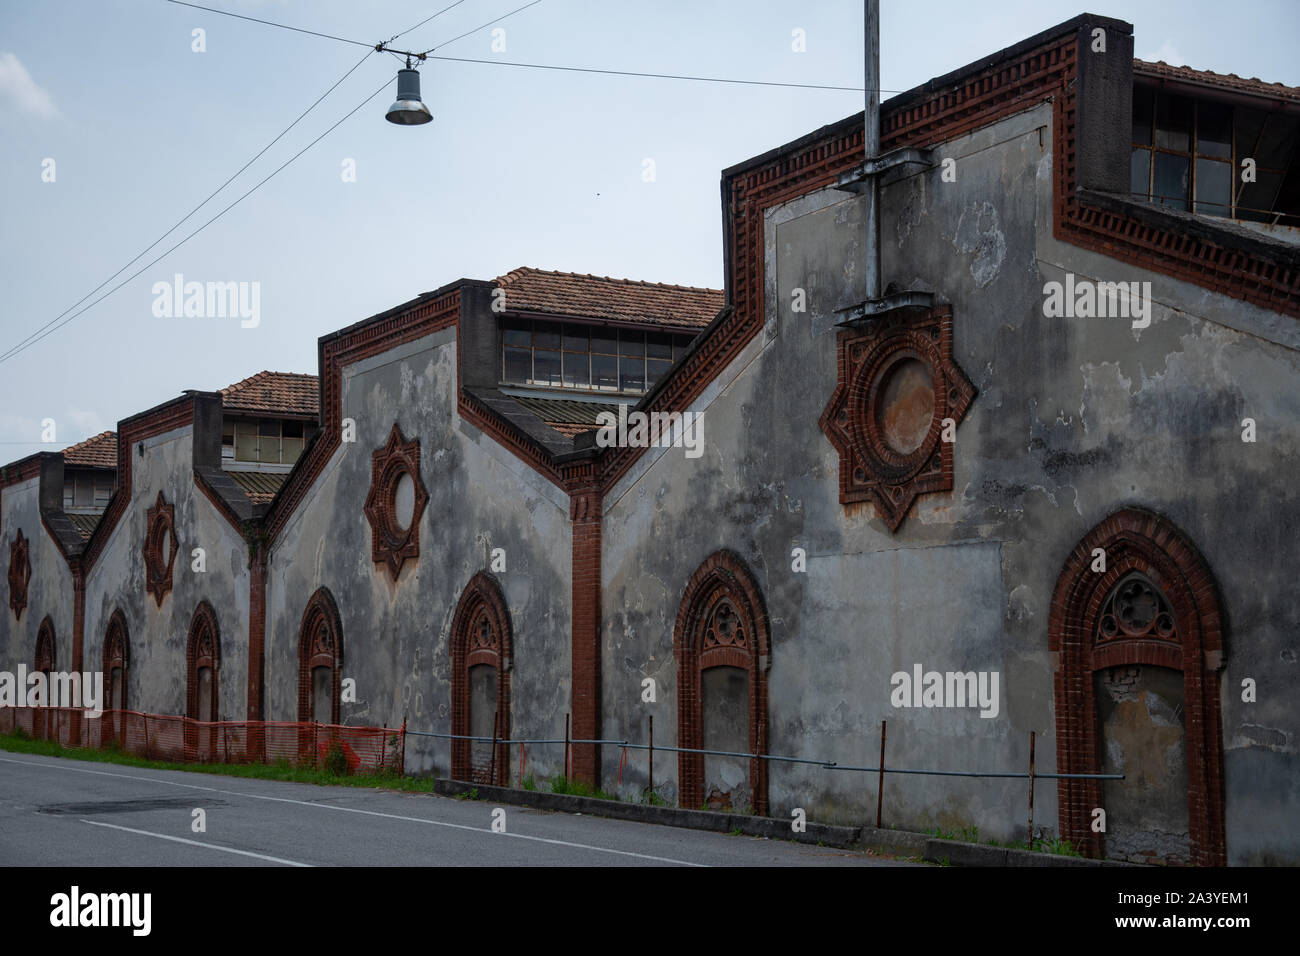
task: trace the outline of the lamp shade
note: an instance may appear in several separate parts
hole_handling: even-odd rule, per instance
[[[420,76],[418,70],[407,68],[398,71],[397,100],[387,109],[386,118],[389,122],[400,125],[419,125],[431,122],[433,118],[427,106],[422,102],[420,92]]]

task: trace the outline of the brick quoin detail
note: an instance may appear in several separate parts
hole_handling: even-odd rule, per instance
[[[1049,619],[1049,646],[1059,662],[1054,679],[1058,764],[1062,773],[1099,773],[1101,737],[1093,677],[1098,670],[1123,665],[1148,665],[1180,670],[1184,676],[1185,746],[1188,780],[1187,804],[1193,865],[1226,866],[1222,740],[1219,686],[1224,657],[1223,636],[1216,585],[1207,564],[1186,536],[1165,518],[1145,510],[1126,508],[1105,519],[1084,538],[1066,560],[1054,592]],[[1146,576],[1169,600],[1179,642],[1130,638],[1108,639],[1100,646],[1095,639],[1104,601],[1118,582],[1134,570]],[[1093,857],[1104,855],[1104,835],[1091,832],[1092,809],[1104,806],[1101,781],[1065,780],[1058,781],[1059,821],[1062,835]],[[1096,547],[1106,552],[1106,572],[1094,572],[1091,567]]]
[[[496,734],[501,740],[510,738],[510,678],[513,639],[509,613],[499,583],[488,572],[477,572],[467,585],[459,601],[453,618],[450,641],[452,677],[452,735],[471,735],[470,668],[480,665],[492,666],[497,678]],[[453,739],[451,778],[468,782],[473,776],[471,741]],[[500,744],[495,757],[495,766],[498,779],[509,785],[509,745]]]
[[[306,607],[300,627],[298,655],[299,667],[298,694],[298,721],[309,722],[314,720],[312,694],[313,686],[312,673],[316,667],[328,667],[331,671],[331,703],[329,723],[340,724],[341,671],[343,660],[343,640],[341,620],[336,603],[330,591],[323,586],[313,594]]]
[[[253,721],[262,720],[265,676],[265,652],[267,557],[265,542],[260,540],[249,543],[250,553],[248,676],[247,685],[247,719]],[[260,735],[253,739],[250,751],[260,755]]]
[[[741,666],[749,671],[749,752],[760,755],[767,752],[767,670],[770,665],[770,641],[768,617],[758,584],[740,557],[722,549],[705,560],[689,581],[675,622],[673,642],[677,671],[678,725],[679,747],[700,749],[703,745],[701,672],[713,666]],[[697,810],[704,802],[704,757],[700,754],[678,754],[679,806]],[[716,608],[725,601],[737,612],[737,628],[746,637],[742,646],[705,646],[706,631]],[[750,759],[750,780],[756,815],[768,814],[766,760]]]

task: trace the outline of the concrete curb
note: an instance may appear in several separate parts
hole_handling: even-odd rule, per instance
[[[639,822],[726,833],[739,829],[742,834],[840,848],[856,848],[860,842],[861,828],[828,825],[809,822],[805,833],[792,832],[790,822],[778,819],[715,811],[702,811],[622,802],[595,798],[474,784],[458,781],[440,779],[434,783],[434,793],[445,796],[458,796],[476,789],[478,800],[554,811],[582,813]]]
[[[1118,861],[1066,856],[1018,849],[932,838],[926,838],[923,858],[929,862],[946,862],[953,866],[992,867],[1107,867],[1136,865]]]

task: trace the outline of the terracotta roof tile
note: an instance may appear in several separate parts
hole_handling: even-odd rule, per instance
[[[273,413],[316,416],[318,412],[319,388],[317,375],[263,371],[220,390],[225,410],[255,413]]]
[[[112,431],[105,431],[93,437],[64,449],[62,453],[66,465],[88,467],[117,468],[117,450],[116,433]]]
[[[609,320],[663,328],[701,329],[714,319],[725,303],[723,290],[707,289],[527,268],[519,268],[497,278],[496,283],[505,290],[505,308],[512,312],[534,312]]]
[[[1278,83],[1265,82],[1257,78],[1245,78],[1232,74],[1221,74],[1210,71],[1200,70],[1185,66],[1175,66],[1162,61],[1153,62],[1134,59],[1134,70],[1136,75],[1157,77],[1218,87],[1227,90],[1291,101],[1300,103],[1300,88]]]

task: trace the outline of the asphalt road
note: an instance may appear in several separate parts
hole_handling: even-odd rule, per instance
[[[504,806],[505,833],[492,832],[493,804],[418,794],[279,782],[129,767],[0,752],[0,865],[5,866],[779,866],[859,866],[906,865],[854,852],[778,841]],[[204,809],[206,832],[193,831],[194,809]]]

